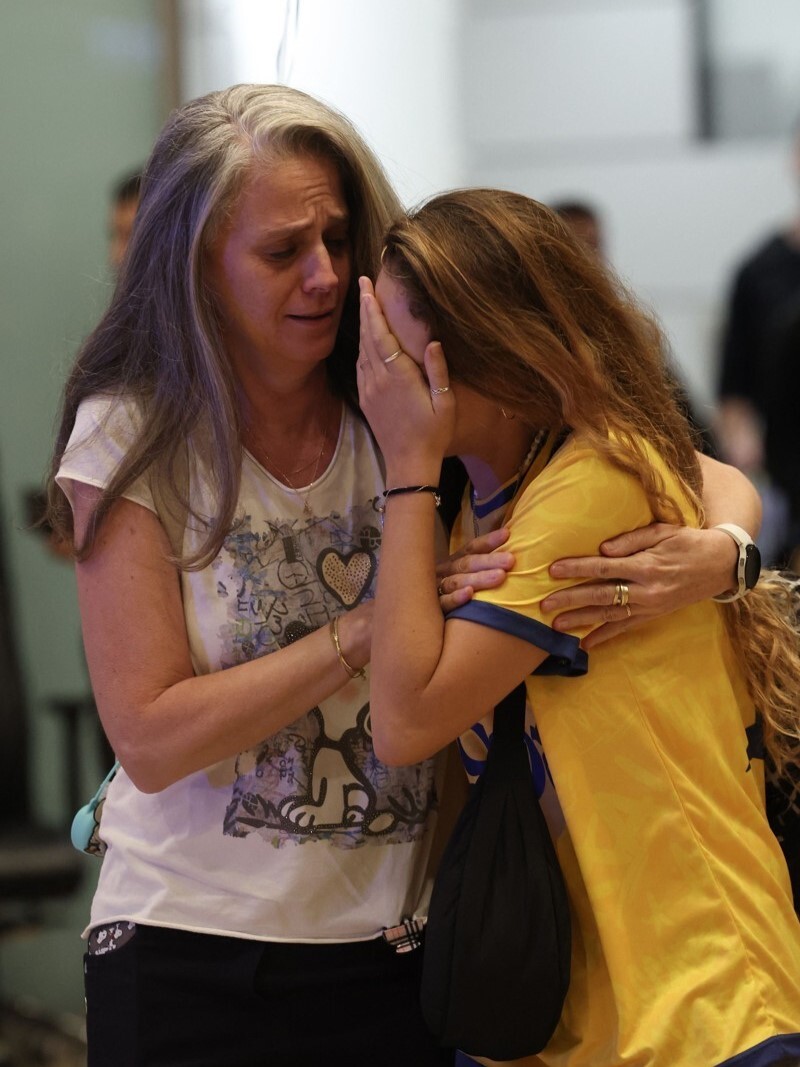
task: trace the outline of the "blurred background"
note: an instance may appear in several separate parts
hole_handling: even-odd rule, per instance
[[[716,448],[745,467],[767,494],[766,555],[780,550],[787,504],[774,488],[762,450],[766,416],[757,402],[732,386],[742,422],[726,429],[720,387],[722,345],[736,273],[748,256],[777,234],[800,263],[800,161],[793,152],[800,118],[800,7],[795,0],[506,0],[68,0],[1,0],[0,19],[1,239],[0,510],[2,514],[2,661],[0,767],[6,822],[26,836],[28,825],[64,833],[76,795],[83,803],[109,768],[94,724],[81,648],[72,571],[29,526],[50,453],[60,389],[74,353],[107,302],[113,280],[110,246],[114,189],[142,164],[170,107],[199,94],[238,81],[281,81],[313,93],[345,111],[376,149],[407,205],[446,187],[481,184],[514,189],[554,205],[575,201],[594,212],[604,257],[661,321],[698,422],[718,431]],[[37,901],[26,900],[19,884],[2,885],[6,866],[0,844],[0,1035],[0,1063],[81,1063],[82,941],[98,861],[78,856],[79,871]],[[13,1028],[26,1019],[53,1041],[12,1057]],[[56,1033],[72,1059],[57,1060]]]

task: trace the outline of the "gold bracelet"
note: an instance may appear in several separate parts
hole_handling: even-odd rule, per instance
[[[339,617],[334,617],[330,623],[330,631],[331,637],[339,662],[350,678],[365,678],[366,674],[364,668],[356,669],[351,666],[345,658],[341,648],[338,630]]]

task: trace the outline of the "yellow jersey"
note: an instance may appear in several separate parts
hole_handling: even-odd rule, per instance
[[[507,523],[516,565],[499,588],[480,593],[450,615],[510,632],[551,653],[527,683],[529,706],[528,740],[532,766],[569,891],[573,917],[572,980],[560,1024],[539,1060],[550,1067],[751,1067],[800,1062],[800,936],[784,856],[765,818],[762,766],[748,757],[748,733],[755,725],[755,712],[725,629],[721,605],[706,600],[635,628],[587,653],[579,645],[586,631],[565,634],[554,631],[540,604],[550,592],[573,583],[551,579],[547,568],[558,557],[597,554],[604,539],[654,521],[642,484],[574,436],[523,486]],[[491,732],[490,716],[460,740],[468,770],[478,774]],[[474,511],[482,525],[499,525],[509,486]],[[697,522],[677,485],[655,453],[650,454],[689,525]],[[453,529],[456,545],[473,535],[469,504]]]

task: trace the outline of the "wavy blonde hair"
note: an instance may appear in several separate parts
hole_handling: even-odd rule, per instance
[[[480,392],[535,428],[576,430],[616,466],[639,479],[657,520],[683,523],[681,508],[650,460],[645,442],[658,452],[702,524],[701,477],[694,437],[680,402],[681,394],[669,365],[661,331],[608,269],[588,253],[558,216],[542,204],[518,194],[490,189],[455,190],[433,199],[391,228],[385,240],[383,268],[406,289],[411,313],[426,324],[445,349],[451,377]],[[797,756],[800,745],[800,654],[787,582],[771,573],[746,597],[723,607],[728,630],[740,657],[752,697],[764,723],[765,742],[778,768]]]
[[[383,233],[403,210],[379,162],[352,124],[339,111],[304,93],[286,86],[241,84],[197,98],[173,112],[159,136],[143,174],[141,196],[131,241],[109,308],[80,351],[66,385],[48,489],[50,522],[59,537],[73,540],[72,512],[54,479],[82,400],[93,395],[123,396],[136,402],[143,418],[130,450],[101,496],[84,543],[76,547],[79,559],[91,551],[95,532],[109,510],[137,478],[151,471],[164,499],[184,521],[192,514],[206,535],[196,553],[180,562],[187,568],[200,569],[214,558],[235,521],[241,466],[241,425],[236,382],[227,358],[205,276],[206,251],[253,168],[307,155],[333,161],[341,177],[351,219],[352,274],[336,344],[326,363],[333,388],[355,405],[355,365],[358,347],[358,275],[377,272]],[[200,517],[190,510],[184,460],[190,439],[194,448],[202,448],[216,483],[214,515]]]

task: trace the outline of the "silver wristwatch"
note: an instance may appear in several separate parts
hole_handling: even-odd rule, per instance
[[[724,523],[712,527],[727,533],[737,544],[739,553],[736,572],[737,586],[731,591],[713,597],[712,599],[719,602],[731,602],[744,596],[756,585],[761,571],[761,555],[759,549],[750,536],[744,529],[733,524]]]

